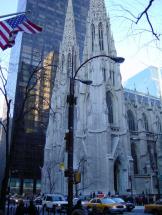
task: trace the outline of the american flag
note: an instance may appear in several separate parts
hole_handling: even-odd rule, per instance
[[[8,47],[12,47],[15,43],[15,39],[18,32],[20,31],[25,32],[30,34],[34,33],[38,33],[42,31],[42,28],[33,23],[24,15],[20,15],[6,20],[0,21],[0,47],[4,50],[8,48]]]

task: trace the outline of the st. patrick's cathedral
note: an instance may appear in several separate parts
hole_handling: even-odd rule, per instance
[[[81,182],[76,186],[80,193],[86,194],[93,192],[101,191],[105,193],[134,194],[156,194],[160,192],[162,188],[162,182],[160,172],[162,172],[162,107],[160,99],[134,91],[123,89],[121,81],[120,64],[112,60],[111,57],[117,57],[113,36],[110,27],[110,21],[106,11],[104,0],[90,0],[90,4],[86,26],[86,33],[82,60],[80,63],[79,52],[79,47],[76,40],[75,25],[73,10],[72,0],[69,0],[66,16],[62,43],[60,44],[59,59],[59,64],[55,79],[51,104],[51,109],[48,127],[46,135],[46,142],[44,152],[44,165],[42,171],[42,193],[52,193],[57,192],[67,194],[67,179],[64,174],[67,167],[67,150],[65,138],[65,134],[68,130],[68,109],[67,96],[69,93],[70,77],[72,77],[72,62],[74,71],[88,59],[98,55],[106,55],[110,57],[99,57],[91,60],[84,64],[78,73],[75,82],[75,96],[77,99],[74,111],[74,163],[73,170],[81,172]],[[83,84],[80,80],[91,80],[93,84],[89,85]]]

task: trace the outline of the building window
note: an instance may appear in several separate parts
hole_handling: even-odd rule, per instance
[[[95,33],[95,27],[93,23],[91,26],[92,42],[92,53],[94,51],[94,47]]]
[[[72,58],[71,60],[71,53],[69,53],[68,56],[67,69],[67,73],[69,78],[71,74],[71,72],[72,60],[71,62]]]
[[[106,82],[106,70],[104,66],[102,69],[103,77],[103,81]]]
[[[135,127],[135,123],[134,116],[131,110],[128,110],[127,113],[128,126],[130,131],[135,131],[136,130]]]
[[[112,96],[110,92],[107,92],[106,95],[106,100],[108,111],[108,117],[109,123],[113,123],[113,105]]]
[[[147,115],[143,113],[142,115],[143,123],[143,128],[147,131],[149,131],[148,121],[146,116]]]
[[[160,120],[158,116],[156,118],[156,123],[157,131],[160,132],[162,131],[162,128]]]
[[[110,70],[110,81],[112,78],[112,70]]]
[[[76,71],[77,67],[77,56],[76,52],[74,52],[73,59],[73,70]]]
[[[99,43],[100,51],[104,50],[103,36],[103,28],[102,23],[99,23],[99,27],[98,25],[99,31]]]
[[[134,166],[133,164],[134,168],[134,174],[138,174],[138,169],[137,156],[136,147],[135,143],[131,143],[131,152],[134,163],[133,162]]]
[[[115,83],[115,72],[112,70],[110,70],[110,78],[111,82],[113,85],[114,87]]]
[[[63,53],[62,58],[62,72],[64,68],[64,62],[65,58]]]
[[[106,25],[107,37],[108,49],[108,54],[110,50],[110,44],[109,37],[110,33],[109,32],[109,28],[108,24]]]

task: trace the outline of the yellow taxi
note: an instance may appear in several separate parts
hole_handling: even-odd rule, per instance
[[[147,213],[152,213],[158,215],[162,215],[162,199],[161,199],[157,201],[153,204],[148,204],[144,206],[144,212]]]
[[[97,213],[102,213],[106,215],[106,214],[113,213],[123,213],[126,209],[126,207],[125,206],[121,204],[115,203],[112,199],[108,198],[104,197],[106,198],[95,198],[90,200],[87,204],[87,208],[88,210],[92,210],[96,212]]]

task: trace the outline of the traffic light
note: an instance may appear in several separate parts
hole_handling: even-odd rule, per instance
[[[74,174],[74,183],[77,184],[81,182],[81,173],[79,171],[75,171]]]

